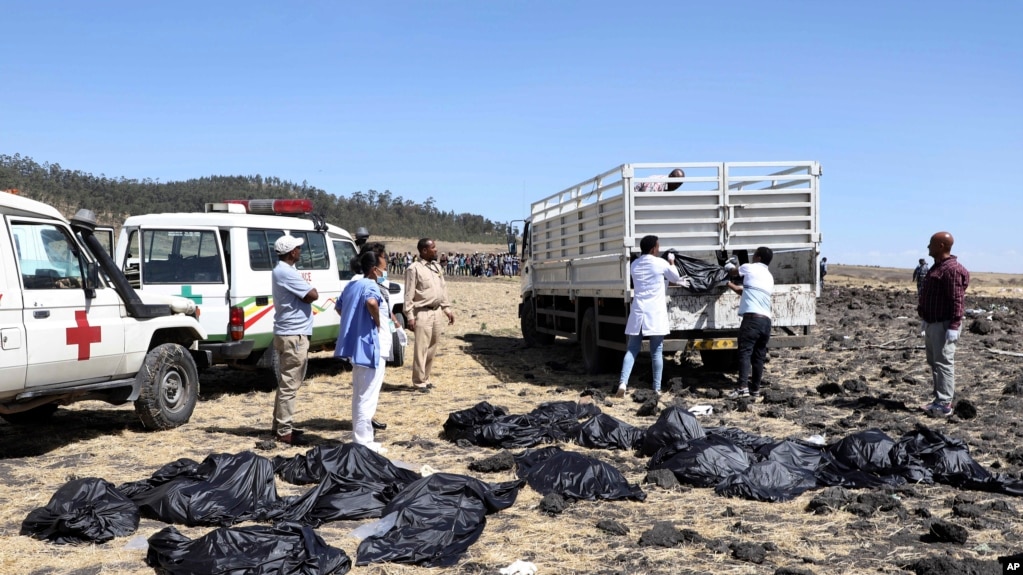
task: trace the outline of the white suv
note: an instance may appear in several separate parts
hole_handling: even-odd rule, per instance
[[[199,313],[194,303],[184,298],[136,294],[95,235],[95,216],[83,209],[70,222],[49,205],[9,193],[0,193],[0,390],[0,417],[12,423],[33,423],[54,413],[58,406],[76,401],[98,399],[117,405],[132,401],[144,425],[151,429],[173,428],[188,421],[196,405],[199,388],[197,368],[209,365],[210,353],[198,350],[207,333],[195,318]]]

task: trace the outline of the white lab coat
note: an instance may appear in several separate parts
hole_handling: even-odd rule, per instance
[[[659,257],[647,254],[633,261],[630,268],[634,291],[634,296],[625,330],[626,335],[666,335],[670,332],[667,312],[666,291],[666,281],[675,282],[681,281],[681,277],[674,265]]]

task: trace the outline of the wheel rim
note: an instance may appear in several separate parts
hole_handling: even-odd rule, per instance
[[[164,376],[161,385],[163,399],[165,406],[171,410],[178,410],[181,406],[185,393],[185,384],[184,379],[180,373],[174,370],[169,370]]]

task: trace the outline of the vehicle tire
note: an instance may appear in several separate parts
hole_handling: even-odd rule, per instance
[[[0,414],[0,417],[9,423],[15,425],[33,425],[47,423],[59,407],[56,403],[52,403],[35,407],[21,412],[5,414]]]
[[[396,312],[395,316],[397,320],[397,327],[404,329],[406,328],[406,318],[403,312]]]
[[[535,299],[529,298],[523,303],[522,314],[520,321],[520,327],[523,337],[523,339],[527,346],[544,345],[549,345],[554,342],[555,336],[551,334],[539,332],[537,326],[535,303]]]
[[[279,388],[281,383],[279,354],[271,343],[271,347],[267,348],[265,352],[267,359],[268,370],[274,384],[274,389]],[[304,370],[300,379],[304,382],[308,373],[309,365],[309,357],[307,353],[307,359]]]
[[[392,334],[392,339],[393,359],[385,364],[388,366],[395,367],[400,367],[404,365],[405,361],[405,348],[401,346],[400,340],[397,332]],[[402,329],[400,326],[396,329]]]
[[[140,394],[134,405],[137,413],[146,429],[157,430],[169,429],[182,425],[188,421],[196,405],[199,391],[199,381],[196,365],[188,350],[179,344],[166,343],[156,347],[147,354],[143,365],[136,377],[140,387]]]
[[[723,349],[721,350],[700,350],[701,360],[705,368],[712,371],[731,372],[738,371],[738,365],[739,361],[738,350],[734,349]]]

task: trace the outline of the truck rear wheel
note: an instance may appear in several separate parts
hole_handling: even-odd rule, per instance
[[[534,299],[530,298],[523,302],[522,315],[520,321],[520,326],[524,341],[527,346],[542,345],[549,345],[553,343],[555,338],[553,334],[544,333],[537,331],[537,317]]]
[[[179,344],[166,343],[156,347],[147,354],[143,365],[136,377],[140,385],[140,396],[135,402],[135,408],[145,428],[157,430],[169,429],[182,425],[189,420],[197,401],[199,389],[199,381],[196,365],[188,351]]]
[[[701,360],[705,368],[712,371],[733,372],[738,370],[738,350],[732,349],[722,349],[720,350],[700,350]]]

